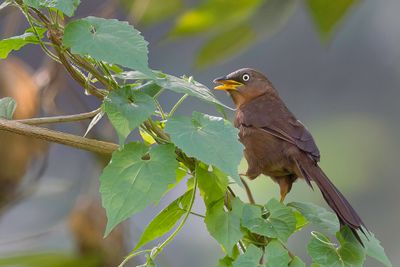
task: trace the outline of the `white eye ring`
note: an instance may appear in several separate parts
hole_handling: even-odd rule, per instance
[[[250,78],[249,73],[248,75],[247,73],[242,76],[243,81],[245,81],[245,82],[250,80]]]

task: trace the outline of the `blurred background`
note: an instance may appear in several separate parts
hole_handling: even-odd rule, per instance
[[[212,79],[242,67],[251,67],[267,74],[288,106],[312,132],[321,151],[321,166],[347,197],[359,213],[368,227],[381,241],[394,266],[400,266],[400,214],[398,205],[400,200],[399,165],[400,135],[400,26],[400,0],[337,0],[333,1],[319,0],[117,0],[100,1],[84,0],[77,11],[76,17],[84,17],[89,15],[127,20],[140,30],[149,44],[150,68],[179,76],[184,74],[193,75],[196,80],[212,88]],[[106,219],[99,201],[97,178],[108,159],[87,152],[0,132],[0,266],[38,266],[42,267],[67,266],[116,266],[133,247],[140,234],[152,217],[183,191],[183,187],[169,193],[159,205],[135,216],[103,241],[102,236]],[[0,61],[0,97],[11,96],[17,100],[18,108],[14,118],[23,118],[77,113],[96,109],[100,103],[96,98],[84,96],[82,89],[68,77],[62,67],[48,60],[38,46],[30,45]],[[209,235],[200,217],[190,217],[184,229],[157,259],[157,266],[166,267],[192,266],[197,267],[215,266],[222,253],[217,243]],[[0,39],[22,34],[27,25],[17,8],[7,8],[0,11]],[[250,183],[258,203],[264,203],[272,197],[278,197],[278,187],[267,178],[261,177]],[[297,182],[286,201],[310,201],[324,206],[320,193],[311,191],[304,182]],[[183,115],[195,110],[211,114],[218,114],[213,106],[189,97],[177,111]],[[293,237],[288,244],[292,251],[307,261],[305,242],[310,236],[308,228]],[[104,120],[91,132],[90,137],[114,142],[117,138],[110,125]],[[89,122],[52,126],[53,129],[83,135]],[[162,104],[168,109],[179,96],[172,93],[163,95]],[[233,106],[225,92],[215,92],[218,98],[227,105]],[[197,198],[195,212],[204,213],[203,201]],[[380,266],[377,262],[369,259],[365,266]],[[135,266],[144,260],[139,258],[130,265]],[[226,111],[231,119],[233,111]]]

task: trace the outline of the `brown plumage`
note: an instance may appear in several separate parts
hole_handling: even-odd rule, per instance
[[[245,175],[250,179],[254,179],[261,174],[269,176],[280,186],[281,202],[290,191],[293,183],[298,178],[303,178],[312,187],[312,180],[317,185],[327,203],[337,215],[341,225],[348,225],[358,240],[362,243],[357,230],[363,231],[364,224],[356,212],[342,194],[333,184],[318,165],[320,154],[312,136],[302,123],[292,114],[283,102],[269,80],[262,74],[252,69],[244,68],[214,80],[214,82],[222,84],[214,88],[218,90],[226,90],[232,98],[237,108],[234,124],[239,130],[239,138],[245,147],[244,155],[248,163],[248,169]]]

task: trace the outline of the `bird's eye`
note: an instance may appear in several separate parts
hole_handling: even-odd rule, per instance
[[[242,79],[242,80],[246,82],[250,80],[250,78],[249,74],[245,73],[247,74],[243,74]]]

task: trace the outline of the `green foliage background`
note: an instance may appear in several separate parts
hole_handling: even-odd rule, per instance
[[[207,211],[202,217],[210,235],[219,243],[225,255],[216,265],[240,267],[251,266],[305,266],[303,260],[293,255],[287,243],[289,238],[298,231],[309,231],[312,237],[306,248],[314,266],[362,266],[367,255],[387,266],[392,266],[378,240],[372,234],[363,239],[364,247],[358,243],[347,228],[340,229],[335,215],[321,207],[309,203],[295,202],[283,204],[272,198],[265,203],[250,204],[239,198],[229,187],[232,182],[242,185],[237,172],[243,147],[237,140],[237,130],[226,119],[194,111],[192,116],[175,116],[175,111],[187,96],[197,97],[220,110],[224,107],[205,86],[197,82],[191,77],[177,77],[153,70],[148,65],[148,44],[137,29],[125,22],[89,16],[85,18],[69,20],[65,27],[57,21],[65,15],[72,17],[79,4],[78,0],[58,1],[25,0],[21,1],[7,1],[2,6],[11,5],[18,6],[28,19],[31,27],[22,35],[0,40],[0,54],[3,59],[13,50],[18,50],[28,44],[40,44],[50,57],[57,58],[66,66],[63,54],[93,76],[77,71],[78,79],[85,90],[91,84],[102,100],[102,112],[106,115],[118,134],[120,147],[112,156],[111,160],[100,176],[100,192],[108,220],[105,236],[109,234],[119,223],[158,202],[178,184],[187,181],[186,191],[163,210],[149,223],[133,250],[121,264],[122,266],[132,258],[144,254],[148,255],[143,266],[155,266],[157,257],[179,232],[192,214],[192,209],[198,188]],[[273,20],[280,22],[273,26],[276,30],[292,11],[296,1],[240,1],[229,2],[220,0],[208,0],[180,15],[170,33],[171,38],[180,38],[200,34],[213,28],[198,55],[196,62],[197,67],[204,67],[228,57],[254,42],[264,34],[269,34],[272,30],[262,11],[267,10],[278,17]],[[304,1],[323,41],[327,41],[341,19],[357,1],[342,0],[325,4],[319,0]],[[160,1],[153,1],[149,12],[141,18],[145,23],[157,23],[180,8],[179,1],[173,3],[167,13],[159,16],[162,5]],[[169,112],[164,111],[159,102],[165,89],[184,95]],[[11,119],[15,104],[10,98],[0,99],[0,117]],[[144,142],[127,142],[128,134],[138,128]],[[42,21],[28,12],[38,9],[49,14],[49,22]],[[1,259],[0,263],[5,265],[16,262],[20,264],[27,260],[25,256]],[[161,236],[164,241],[153,247],[141,248]],[[230,43],[241,37],[240,41],[226,49],[226,42]],[[51,42],[56,54],[45,48]],[[63,35],[62,41],[55,39],[55,33]],[[308,226],[318,227],[320,231],[310,231]],[[35,266],[36,254],[28,264]],[[104,88],[96,88],[98,81]],[[226,15],[220,16],[221,9]]]

